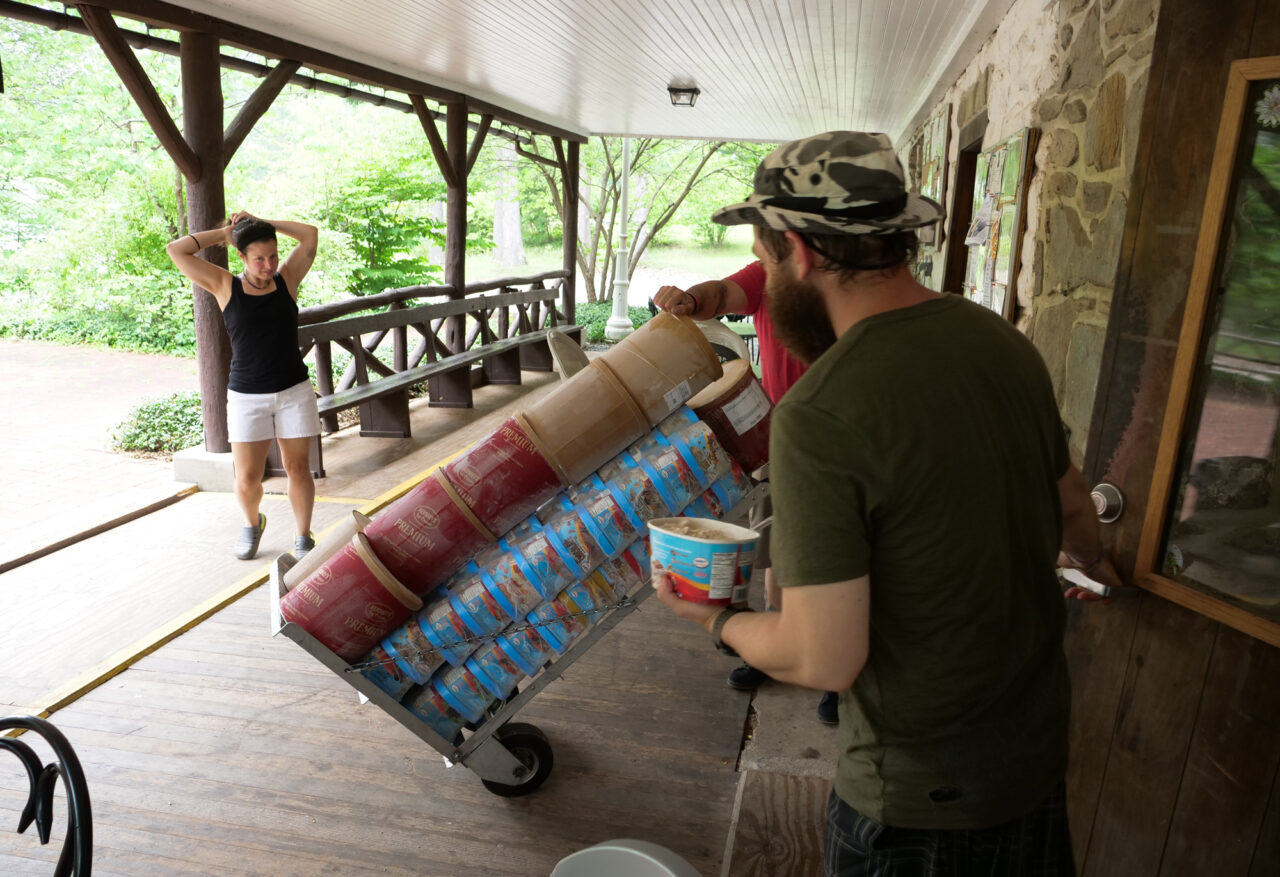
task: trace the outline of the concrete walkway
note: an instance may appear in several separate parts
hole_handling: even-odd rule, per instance
[[[0,570],[18,558],[175,495],[191,485],[175,483],[168,461],[138,459],[110,451],[111,433],[137,405],[178,392],[199,389],[195,361],[171,357],[0,339],[0,370],[7,376],[0,398],[5,426],[0,432],[0,552]]]

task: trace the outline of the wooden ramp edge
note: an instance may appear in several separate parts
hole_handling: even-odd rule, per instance
[[[137,640],[50,693],[30,704],[14,707],[12,714],[37,716],[45,718],[103,684],[140,660],[265,583],[269,579],[270,562]],[[370,517],[410,490],[437,469],[464,453],[465,448],[441,460],[364,504],[358,511]],[[184,497],[198,492],[198,488],[189,488],[170,498],[123,517],[112,523],[65,541],[70,544],[163,508]],[[2,736],[21,737],[23,729],[13,729]],[[320,533],[321,540],[336,528],[336,523]],[[63,545],[50,547],[44,554]],[[317,496],[317,503],[326,500]]]

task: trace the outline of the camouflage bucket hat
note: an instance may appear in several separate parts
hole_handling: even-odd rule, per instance
[[[942,218],[941,206],[929,198],[907,193],[902,168],[887,135],[845,131],[833,131],[786,143],[771,152],[759,165],[754,176],[754,192],[745,202],[718,209],[711,218],[722,225],[748,224],[807,233],[883,234],[927,225]]]

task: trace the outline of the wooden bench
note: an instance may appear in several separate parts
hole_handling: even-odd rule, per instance
[[[358,407],[361,436],[402,438],[411,436],[409,402],[411,388],[426,382],[431,407],[472,407],[472,389],[487,384],[521,384],[521,370],[550,371],[555,367],[547,344],[548,332],[564,332],[581,344],[582,327],[568,324],[555,305],[561,291],[543,286],[546,280],[565,276],[563,271],[532,278],[496,281],[467,287],[467,293],[510,288],[522,283],[532,283],[533,289],[479,294],[406,308],[404,300],[450,294],[450,287],[413,287],[300,311],[299,345],[304,355],[314,350],[318,405],[325,434],[338,430],[337,413]],[[333,346],[351,353],[352,361],[340,377],[333,375]],[[318,477],[324,474],[319,438],[312,447],[311,468]],[[268,460],[268,474],[284,474],[275,445]],[[385,305],[388,310],[330,319],[330,315]],[[413,351],[409,349],[410,329],[419,336]],[[390,352],[378,349],[390,337]]]

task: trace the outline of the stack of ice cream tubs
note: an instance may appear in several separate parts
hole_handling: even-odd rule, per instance
[[[314,550],[326,559],[299,566],[279,604],[283,620],[294,622],[447,739],[513,694],[519,684],[570,648],[588,628],[649,577],[646,521],[679,514],[720,518],[750,490],[749,478],[716,431],[684,404],[698,393],[718,386],[722,367],[701,332],[687,319],[661,314],[526,411],[516,415],[369,520],[354,519],[347,532]]]

